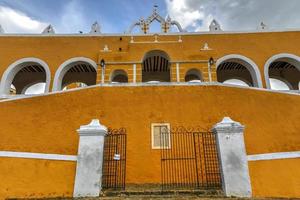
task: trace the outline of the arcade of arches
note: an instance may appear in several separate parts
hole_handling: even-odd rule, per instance
[[[2,78],[1,83],[4,94],[29,94],[32,92],[26,92],[28,88],[40,87],[41,93],[46,92],[47,73],[45,67],[38,62],[30,61],[26,61],[15,66],[12,70],[8,72],[8,78]],[[259,82],[260,77],[258,77],[257,72],[253,64],[241,58],[228,58],[217,64],[216,68],[217,82],[253,87],[260,87]],[[268,78],[270,85],[270,89],[285,90],[299,90],[300,80],[300,63],[295,59],[285,57],[276,59],[267,66]],[[93,65],[84,61],[75,61],[66,65],[59,75],[61,81],[58,85],[58,90],[95,85],[97,81],[97,71]],[[171,60],[169,56],[166,52],[159,50],[154,50],[146,53],[143,59],[141,72],[142,82],[171,82]],[[184,82],[203,82],[204,78],[201,70],[191,66],[184,75]],[[128,73],[125,69],[116,69],[110,73],[110,83],[129,83]]]

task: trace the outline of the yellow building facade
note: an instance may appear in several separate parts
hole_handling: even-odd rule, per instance
[[[0,198],[73,196],[79,138],[76,129],[94,119],[100,119],[105,126],[116,128],[125,127],[127,134],[126,185],[148,185],[161,183],[161,158],[160,150],[154,149],[151,132],[151,123],[168,123],[171,127],[184,126],[198,126],[204,131],[210,131],[215,124],[221,121],[223,117],[228,116],[245,126],[244,137],[253,197],[300,197],[300,191],[300,122],[300,101],[299,92],[300,70],[300,32],[296,30],[276,31],[259,30],[251,32],[230,32],[222,31],[217,23],[213,23],[210,32],[193,33],[183,32],[170,33],[166,31],[169,24],[165,21],[160,21],[164,26],[163,33],[148,33],[146,24],[136,23],[146,34],[127,33],[114,35],[99,33],[97,29],[89,34],[64,35],[51,33],[32,35],[20,35],[0,34],[0,92],[2,100],[0,102],[1,129],[0,134]],[[27,89],[38,83],[44,83],[44,93],[37,95],[25,95]],[[271,88],[270,79],[276,79],[282,82],[288,87],[289,91],[276,91]],[[228,85],[223,82],[234,79],[241,81],[247,86]],[[84,86],[78,89],[69,89],[78,86]],[[60,160],[57,155],[65,156]],[[36,154],[49,155],[43,157]]]

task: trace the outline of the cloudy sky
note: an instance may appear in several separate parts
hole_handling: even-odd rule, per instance
[[[131,23],[137,20],[141,17],[146,17],[151,14],[154,3],[159,6],[159,11],[163,17],[168,14],[174,19],[180,22],[183,27],[189,31],[199,31],[208,30],[208,26],[213,18],[217,19],[221,24],[224,30],[255,30],[262,21],[272,29],[283,28],[300,28],[300,14],[299,10],[300,4],[300,0],[156,0],[152,1],[148,0],[0,0],[0,24],[7,33],[39,33],[49,24],[53,25],[57,33],[78,33],[79,31],[88,32],[92,23],[98,21],[101,25],[103,33],[122,33],[129,27]]]

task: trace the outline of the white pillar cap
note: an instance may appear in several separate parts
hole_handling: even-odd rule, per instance
[[[243,124],[242,126],[239,122],[234,121],[229,117],[224,117],[223,120],[215,125],[214,126],[212,130],[215,132],[233,133],[237,133],[239,132],[243,133],[244,128]]]
[[[93,119],[90,124],[81,126],[79,127],[81,128],[77,130],[80,136],[94,136],[101,135],[105,136],[107,133],[107,126],[106,128],[103,124],[102,126],[100,122],[98,119]]]

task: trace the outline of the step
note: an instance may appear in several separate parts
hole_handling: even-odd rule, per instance
[[[181,196],[192,197],[213,197],[215,198],[220,197],[224,197],[223,192],[220,190],[163,190],[165,191],[159,190],[148,189],[140,190],[129,190],[127,189],[123,191],[106,190],[99,196],[104,197],[125,197],[123,198],[130,197],[142,197],[149,198],[164,197],[169,198]]]

